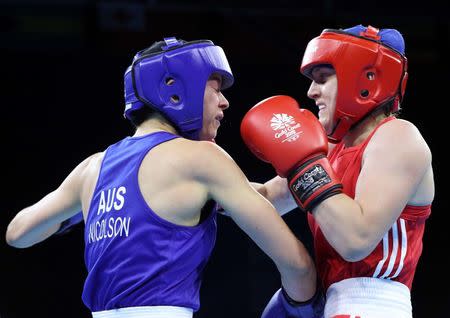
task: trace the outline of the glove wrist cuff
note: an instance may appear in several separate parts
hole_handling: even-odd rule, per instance
[[[338,181],[330,164],[326,156],[322,154],[311,158],[302,164],[290,174],[288,178],[289,182],[289,188],[297,202],[299,208],[305,211],[311,211],[316,206],[324,200],[336,194],[342,193],[342,184]]]
[[[281,289],[283,297],[284,297],[288,304],[294,307],[296,307],[308,305],[316,301],[317,298],[322,296],[322,294],[319,288],[317,289],[316,290],[315,294],[309,299],[305,301],[297,301],[293,299],[288,295],[283,286],[282,285]]]

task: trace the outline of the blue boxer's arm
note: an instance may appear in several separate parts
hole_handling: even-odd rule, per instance
[[[78,224],[82,222],[83,222],[83,215],[81,211],[80,212],[76,214],[70,218],[62,222],[60,228],[53,234],[56,235],[61,235],[69,232]]]
[[[284,290],[283,288],[280,288],[272,297],[263,312],[261,318],[322,318],[324,309],[325,301],[324,297],[321,291],[317,290],[314,296],[310,300],[303,302],[298,302],[290,298]]]

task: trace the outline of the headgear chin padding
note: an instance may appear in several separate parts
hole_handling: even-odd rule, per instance
[[[124,114],[129,120],[131,113],[144,107],[150,107],[158,111],[173,124],[184,137],[195,140],[199,140],[199,133],[202,128],[203,112],[203,101],[206,84],[211,75],[215,73],[222,77],[222,84],[221,89],[225,89],[231,86],[234,80],[229,64],[222,48],[207,40],[187,42],[170,37],[164,39],[164,45],[156,53],[151,47],[136,54],[132,64],[125,72],[125,101],[126,105]]]
[[[398,110],[399,104],[404,95],[407,79],[407,60],[404,54],[404,39],[398,31],[391,29],[379,30],[370,26],[366,28],[362,26],[357,26],[346,30],[339,30],[325,29],[320,35],[309,42],[305,51],[300,69],[301,73],[312,79],[311,73],[314,66],[325,64],[331,65],[335,69],[338,85],[333,131],[328,136],[330,142],[339,142],[349,129],[378,107],[390,101],[394,103],[394,111]]]

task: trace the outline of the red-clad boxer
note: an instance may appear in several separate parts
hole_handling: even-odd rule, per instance
[[[301,109],[295,100],[286,96],[274,96],[261,102],[251,109],[243,119],[241,133],[248,147],[261,159],[271,163],[277,171],[278,176],[262,185],[254,185],[284,214],[297,206],[308,212],[308,219],[314,238],[316,265],[326,296],[325,317],[353,317],[370,318],[391,317],[412,318],[410,291],[415,272],[421,253],[425,221],[430,214],[434,193],[434,184],[430,149],[419,131],[411,122],[396,118],[407,82],[407,65],[403,36],[396,30],[358,26],[345,30],[325,30],[307,45],[300,71],[312,80],[308,93],[319,109],[319,120],[309,111]],[[275,317],[269,313],[284,306],[277,299],[269,301],[263,317]]]

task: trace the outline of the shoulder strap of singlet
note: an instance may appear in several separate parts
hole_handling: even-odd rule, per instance
[[[361,147],[361,151],[364,151],[368,144],[371,139],[376,132],[381,126],[387,122],[397,119],[395,117],[391,116],[386,118],[385,118],[381,121],[378,124],[375,128],[369,135],[363,143],[363,144]]]
[[[370,140],[380,126],[387,122],[395,119],[395,117],[387,117],[381,121],[364,141],[362,145],[360,145],[360,149],[364,150]],[[328,156],[331,159],[335,154],[340,152],[344,146],[345,146],[344,141],[341,141],[332,149]]]

